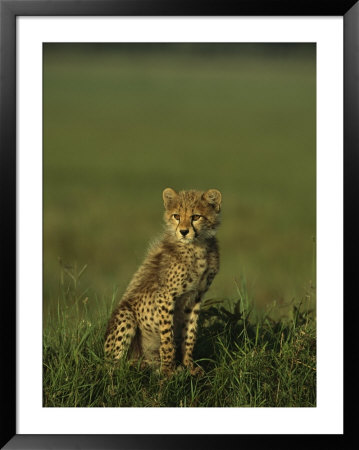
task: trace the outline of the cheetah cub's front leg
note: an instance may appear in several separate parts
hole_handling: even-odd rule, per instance
[[[160,371],[166,375],[170,375],[174,372],[175,366],[175,355],[174,332],[174,298],[167,292],[159,293],[157,299],[159,319],[160,343],[160,347],[159,351],[161,364]]]
[[[199,366],[195,367],[193,363],[193,351],[196,338],[197,329],[198,317],[200,310],[200,302],[201,298],[197,297],[188,304],[187,305],[184,311],[184,323],[182,333],[182,357],[183,365],[190,371],[191,375],[203,375],[204,372]]]

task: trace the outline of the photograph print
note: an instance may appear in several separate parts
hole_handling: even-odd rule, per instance
[[[316,43],[43,43],[43,407],[316,407]]]

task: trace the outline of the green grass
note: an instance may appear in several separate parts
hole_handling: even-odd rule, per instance
[[[57,314],[51,314],[44,329],[43,346],[43,406],[48,407],[260,407],[312,407],[316,405],[316,343],[314,315],[303,305],[292,305],[291,314],[274,321],[269,314],[258,314],[253,310],[244,286],[238,289],[238,301],[219,303],[207,300],[204,304],[200,315],[199,332],[195,348],[195,360],[205,371],[204,377],[192,377],[185,371],[179,372],[169,379],[161,378],[156,372],[131,366],[126,360],[115,363],[105,361],[103,351],[103,340],[106,324],[116,297],[116,292],[109,301],[100,298],[92,304],[81,287],[80,277],[68,270],[63,270]]]

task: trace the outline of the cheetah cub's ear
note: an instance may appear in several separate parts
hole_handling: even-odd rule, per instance
[[[205,201],[214,207],[214,208],[217,213],[220,211],[220,207],[222,198],[221,192],[215,189],[210,189],[204,193],[202,197],[203,197]]]
[[[177,192],[171,188],[166,188],[165,190],[164,188],[163,195],[164,205],[166,209],[170,209],[174,204],[178,196]]]

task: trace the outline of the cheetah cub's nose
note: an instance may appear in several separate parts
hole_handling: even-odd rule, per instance
[[[184,236],[186,236],[189,232],[189,230],[187,229],[183,230],[180,230],[180,233]]]

